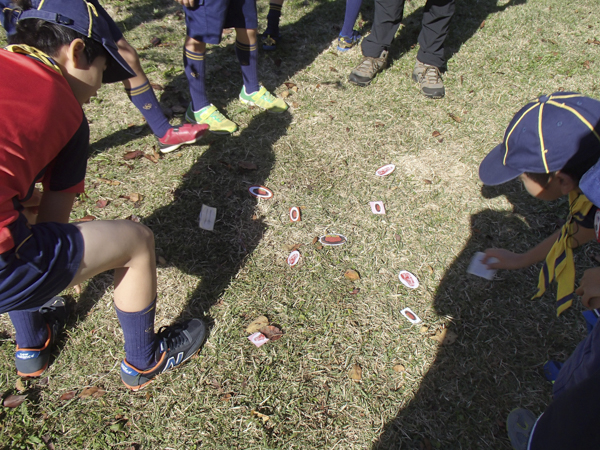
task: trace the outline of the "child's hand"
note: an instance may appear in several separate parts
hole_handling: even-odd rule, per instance
[[[195,0],[174,0],[178,3],[185,7],[189,8],[193,8],[195,5]]]
[[[585,270],[580,282],[580,287],[575,291],[577,295],[580,295],[582,303],[586,308],[591,309],[600,308],[600,267]]]
[[[526,266],[523,262],[523,255],[519,254],[503,249],[496,249],[488,249],[484,252],[486,256],[482,259],[482,263],[486,265],[490,269],[509,269],[509,270],[522,268]],[[492,258],[496,258],[498,262],[487,262]]]

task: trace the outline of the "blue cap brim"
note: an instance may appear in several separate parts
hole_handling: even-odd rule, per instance
[[[595,206],[600,207],[600,162],[598,162],[581,177],[579,184],[579,188],[583,193]]]
[[[103,83],[111,83],[125,80],[136,76],[135,72],[131,68],[118,52],[118,49],[114,41],[102,38],[102,44],[108,55],[113,60],[109,67],[103,72]]]
[[[524,172],[507,167],[503,162],[505,153],[505,148],[504,144],[499,144],[484,158],[479,167],[479,178],[484,184],[493,186],[502,184],[516,178]]]

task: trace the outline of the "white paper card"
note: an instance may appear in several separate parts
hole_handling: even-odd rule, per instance
[[[472,259],[469,266],[467,270],[468,273],[490,280],[493,279],[497,270],[495,269],[488,269],[486,264],[483,264],[482,261],[486,254],[482,252],[477,252]],[[500,261],[496,258],[492,257],[493,258],[489,258],[488,263],[494,263]]]
[[[217,209],[203,204],[201,210],[199,218],[199,224],[200,228],[209,231],[213,231],[216,218],[216,213]]]

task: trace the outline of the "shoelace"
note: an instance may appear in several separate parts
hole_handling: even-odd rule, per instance
[[[157,334],[158,340],[163,340],[167,349],[171,349],[176,348],[186,343],[188,339],[186,335],[182,332],[184,328],[182,325],[172,325],[174,326],[162,327]]]
[[[441,79],[441,75],[438,68],[434,66],[427,66],[427,67],[425,71],[422,76],[422,81],[425,81],[429,84],[438,84]]]

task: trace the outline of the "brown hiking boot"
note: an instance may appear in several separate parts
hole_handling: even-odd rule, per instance
[[[377,73],[384,69],[387,65],[388,50],[383,50],[381,54],[378,58],[368,57],[364,57],[363,61],[358,66],[354,68],[349,76],[348,80],[353,83],[359,86],[368,86]]]
[[[429,65],[424,64],[417,59],[413,70],[412,77],[413,81],[420,83],[421,90],[425,96],[435,99],[444,97],[445,93],[445,89],[439,68]]]

